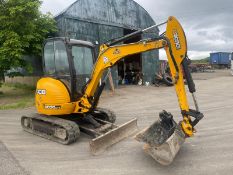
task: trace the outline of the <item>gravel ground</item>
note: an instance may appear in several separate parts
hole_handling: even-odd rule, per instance
[[[11,174],[54,175],[80,174],[91,175],[103,175],[112,174],[116,175],[125,174],[139,175],[148,174],[171,175],[175,174],[184,175],[188,174],[191,175],[217,175],[222,174],[227,175],[231,175],[233,171],[233,152],[232,148],[233,142],[233,77],[231,77],[229,71],[224,70],[211,73],[198,73],[193,75],[196,83],[198,99],[201,111],[204,113],[205,117],[196,127],[197,131],[195,137],[187,139],[175,160],[170,166],[165,167],[158,164],[150,157],[145,154],[142,149],[143,144],[137,142],[131,138],[126,139],[110,148],[105,152],[98,156],[92,156],[89,151],[88,136],[82,134],[78,142],[68,146],[61,145],[32,135],[28,133],[23,132],[20,125],[20,119],[21,115],[33,112],[34,108],[19,110],[0,111],[0,175]],[[180,119],[178,104],[173,87],[154,87],[126,86],[116,90],[115,95],[109,95],[109,92],[105,92],[100,102],[100,106],[112,109],[118,115],[117,122],[119,124],[123,123],[135,117],[138,118],[138,123],[140,130],[148,126],[157,119],[160,111],[164,109],[172,113],[177,121]],[[193,106],[192,101],[189,106]]]
[[[0,142],[0,156],[1,154],[0,163],[0,171],[2,175],[11,175],[15,174],[20,175],[25,175],[29,174],[23,169],[25,168],[21,167],[19,163],[11,153],[1,141]]]

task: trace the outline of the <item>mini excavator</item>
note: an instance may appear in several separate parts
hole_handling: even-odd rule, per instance
[[[182,116],[182,120],[177,124],[174,120],[172,114],[166,111],[161,112],[157,121],[147,128],[141,131],[135,136],[136,140],[144,143],[144,150],[158,162],[164,165],[169,165],[173,160],[186,138],[193,136],[195,131],[194,126],[203,118],[203,114],[199,110],[197,101],[195,95],[195,86],[188,68],[187,47],[186,38],[182,27],[175,17],[170,16],[166,22],[146,28],[116,39],[111,40],[100,46],[99,55],[95,60],[95,46],[90,42],[59,37],[47,39],[44,44],[43,54],[44,76],[38,81],[35,96],[35,101],[37,113],[26,115],[21,117],[21,124],[24,130],[28,132],[62,144],[70,144],[76,141],[79,137],[81,131],[94,137],[90,142],[90,146],[92,154],[98,154],[110,146],[129,136],[138,131],[136,118],[120,126],[114,124],[116,117],[114,113],[107,109],[97,107],[102,92],[105,86],[111,67],[126,56],[162,48],[165,49]],[[162,35],[152,38],[129,44],[122,44],[122,42],[142,34],[167,23],[166,31]],[[189,91],[192,95],[195,106],[195,110],[189,108],[184,81],[185,76]]]

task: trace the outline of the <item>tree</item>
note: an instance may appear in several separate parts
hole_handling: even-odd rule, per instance
[[[0,80],[4,79],[4,73],[10,69],[20,67],[27,68],[28,66],[24,59],[23,60],[23,55],[33,55],[40,56],[41,54],[43,40],[49,35],[57,31],[56,24],[51,14],[43,14],[38,10],[41,4],[41,0],[0,0],[0,63]]]

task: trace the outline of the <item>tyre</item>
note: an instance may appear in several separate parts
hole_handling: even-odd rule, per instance
[[[173,86],[174,84],[172,79],[171,76],[167,75],[169,74],[164,74],[163,77],[163,82],[168,86]]]

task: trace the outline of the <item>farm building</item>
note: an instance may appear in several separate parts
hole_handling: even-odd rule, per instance
[[[140,29],[143,29],[150,26],[155,25],[155,23],[152,18],[145,9],[138,4],[132,0],[78,0],[71,5],[65,10],[56,16],[55,19],[59,30],[58,35],[68,37],[75,39],[90,41],[97,45],[97,53],[100,44],[104,43],[112,39],[126,35]],[[117,86],[121,79],[126,80],[129,72],[133,75],[135,75],[139,73],[143,73],[143,78],[144,82],[152,82],[154,76],[157,71],[158,67],[159,54],[158,50],[129,56],[119,63],[112,68],[112,75],[115,86]],[[141,36],[132,39],[124,43],[136,42],[142,39],[158,36],[159,32],[158,28],[154,30]],[[130,80],[127,80],[128,83],[131,83]]]

